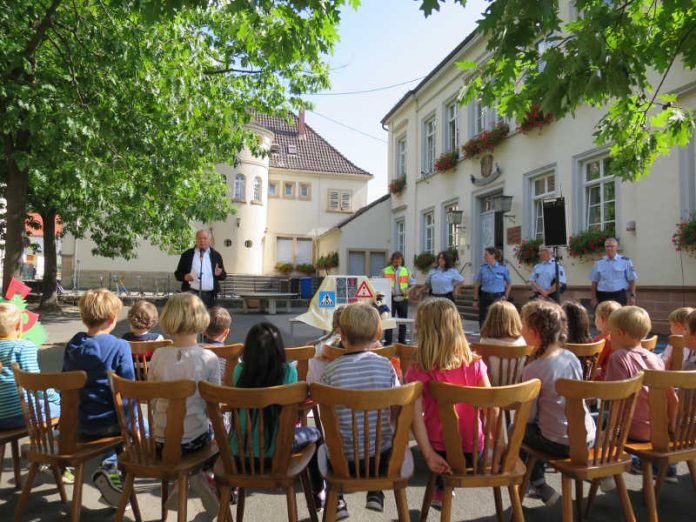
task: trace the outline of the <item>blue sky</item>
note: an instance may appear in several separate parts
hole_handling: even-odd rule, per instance
[[[420,0],[364,0],[357,12],[345,7],[339,29],[340,39],[331,58],[331,94],[373,89],[419,79],[426,75],[473,30],[488,2],[484,0],[468,0],[466,8],[450,3],[442,5],[440,10],[426,19],[420,9]],[[314,109],[306,114],[306,122],[356,165],[372,173],[375,177],[369,186],[369,202],[386,193],[387,175],[387,132],[383,130],[380,121],[407,91],[417,85],[418,80],[404,85],[372,93],[349,95],[323,96],[312,95],[305,97],[314,104]],[[329,118],[373,137],[369,137],[331,122]]]

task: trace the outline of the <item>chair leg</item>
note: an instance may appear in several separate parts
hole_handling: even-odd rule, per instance
[[[169,481],[165,479],[162,479],[161,484],[161,518],[162,522],[166,522],[167,517],[168,515],[168,511],[165,505],[169,497]]]
[[[217,522],[225,522],[226,520],[229,509],[229,505],[231,493],[231,488],[226,485],[218,485],[219,490],[220,494],[220,499]]]
[[[124,513],[132,490],[133,490],[133,485],[134,477],[132,473],[127,473],[125,478],[125,482],[117,510],[114,519],[115,522],[119,522],[123,520]]]
[[[635,522],[636,520],[628,494],[626,486],[623,478],[623,474],[618,474],[614,476],[614,477],[617,488],[624,511],[625,519],[628,522]]]
[[[524,516],[523,514],[518,485],[513,484],[508,486],[508,490],[510,498],[512,510],[512,518],[513,522],[524,522]]]
[[[240,487],[238,492],[237,511],[237,522],[243,522],[244,513],[245,505],[245,489]]]
[[[72,522],[79,522],[80,518],[81,505],[83,484],[84,480],[84,471],[85,463],[80,461],[75,467],[75,479],[73,489],[73,496],[71,510],[71,518]]]
[[[593,480],[591,483],[589,492],[587,500],[585,507],[584,516],[588,517],[599,487],[600,481],[598,480]]]
[[[15,489],[21,489],[21,474],[20,453],[19,449],[18,440],[16,439],[11,441],[12,458],[14,475],[15,483]],[[4,445],[3,447],[3,459],[4,457]]]
[[[288,518],[289,522],[297,522],[298,518],[297,512],[297,508],[295,492],[294,484],[292,483],[288,485],[286,490],[286,494],[288,514]]]
[[[579,479],[575,479],[575,492],[576,512],[576,516],[577,522],[582,522],[583,514],[583,507],[582,503],[584,494],[583,487],[583,481]]]
[[[133,515],[136,521],[137,522],[142,522],[142,516],[140,511],[136,493],[134,486],[130,494],[130,501],[133,512]]]
[[[336,522],[336,513],[338,502],[338,491],[333,487],[329,486],[327,489],[327,494],[324,511],[323,522]]]
[[[430,473],[423,500],[420,517],[420,522],[425,522],[427,519],[432,500],[432,497],[434,492],[437,475]]]
[[[305,467],[305,470],[300,474],[302,486],[306,502],[309,512],[311,522],[318,522],[317,511],[317,507],[315,503],[314,495],[312,490],[308,471]]]
[[[658,518],[657,512],[656,497],[653,481],[652,463],[644,463],[643,468],[643,495],[648,515],[648,520],[651,522],[657,522]]]
[[[33,482],[39,468],[39,463],[32,463],[30,467],[29,472],[24,485],[17,505],[15,510],[14,521],[17,522],[21,521],[21,516],[26,506],[32,487]]]
[[[661,462],[658,469],[658,473],[655,482],[655,495],[656,499],[659,498],[660,493],[665,479],[668,467],[667,462]],[[644,463],[643,466],[650,465],[652,463]]]
[[[395,499],[397,508],[398,518],[400,522],[410,522],[410,517],[408,508],[407,497],[405,488],[399,488],[394,490]]]
[[[562,474],[562,500],[563,518],[563,522],[572,522],[573,516],[572,482],[572,478],[566,474]]]
[[[446,484],[444,488],[443,495],[443,502],[440,521],[443,522],[450,522],[451,520],[452,503],[453,491],[453,487],[447,484]]]
[[[178,509],[177,518],[178,522],[186,522],[187,520],[188,484],[188,474],[183,474],[178,477],[178,496]]]
[[[502,493],[500,487],[493,487],[494,495],[494,500],[495,504],[497,521],[500,522],[504,522],[503,514]]]
[[[692,460],[691,461],[687,461],[687,463],[690,473],[692,481],[693,486],[696,488],[696,461]]]
[[[4,461],[5,448],[6,444],[2,443],[1,445],[0,443],[0,481],[2,476],[3,470],[3,465],[2,465]],[[15,488],[17,488],[17,484],[15,484]]]
[[[52,465],[51,470],[58,489],[61,500],[62,503],[67,503],[67,497],[59,465]]]
[[[529,487],[530,481],[531,473],[535,464],[537,460],[534,456],[528,455],[525,463],[526,469],[522,484],[520,486],[520,497],[523,501]]]

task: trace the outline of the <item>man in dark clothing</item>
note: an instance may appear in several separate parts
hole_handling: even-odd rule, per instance
[[[181,256],[175,274],[177,280],[182,282],[182,291],[188,291],[199,296],[208,307],[214,307],[217,295],[220,291],[219,281],[226,280],[226,273],[224,268],[222,256],[210,246],[210,236],[208,230],[199,230],[196,234],[196,242],[195,247],[184,252]]]

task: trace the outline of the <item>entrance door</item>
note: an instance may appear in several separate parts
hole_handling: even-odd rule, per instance
[[[487,247],[496,246],[496,212],[492,211],[481,212],[480,218],[481,228],[480,236],[482,248],[478,254],[480,257],[480,263],[483,264],[483,249]]]

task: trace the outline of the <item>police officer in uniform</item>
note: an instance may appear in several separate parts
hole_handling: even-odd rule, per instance
[[[560,292],[563,285],[567,284],[566,274],[563,266],[558,262],[558,271],[560,286],[556,281],[556,259],[552,257],[551,247],[542,244],[539,248],[539,255],[542,261],[535,265],[532,273],[528,281],[534,292],[534,298],[550,299],[558,302],[560,299]]]
[[[484,249],[484,263],[481,267],[474,280],[474,309],[478,309],[479,315],[479,327],[483,324],[490,306],[493,302],[509,299],[511,287],[511,278],[507,267],[502,262],[502,254],[500,250],[494,247],[488,247]]]
[[[605,248],[607,255],[596,261],[588,278],[592,283],[592,303],[595,308],[598,303],[609,300],[617,301],[622,305],[636,305],[636,285],[637,275],[629,258],[617,254],[618,244],[616,238],[608,238],[605,242]]]
[[[392,296],[392,315],[395,317],[404,318],[408,318],[408,290],[411,283],[411,278],[408,269],[403,264],[403,256],[401,252],[395,251],[391,256],[389,265],[383,269],[383,277],[390,279],[390,284]],[[398,342],[402,344],[406,342],[406,324],[401,324],[398,329]],[[393,340],[392,329],[387,329],[384,334],[385,338],[385,345],[391,345]]]

